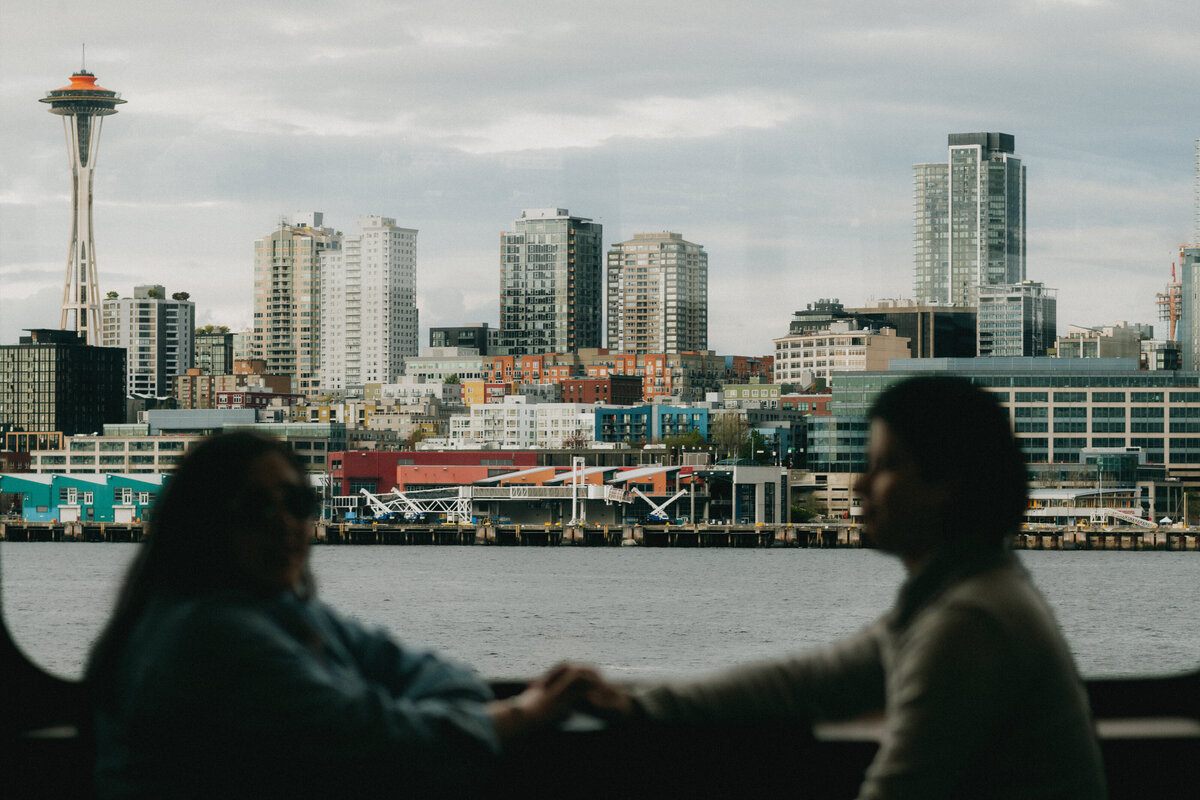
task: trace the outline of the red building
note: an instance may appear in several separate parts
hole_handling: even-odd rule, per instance
[[[29,452],[10,451],[0,451],[0,473],[6,473],[27,472],[30,470],[31,456]]]
[[[636,405],[642,402],[643,381],[640,377],[629,375],[614,375],[607,377],[570,378],[559,381],[563,402],[572,403],[600,403],[618,405]]]
[[[780,408],[796,410],[818,416],[830,416],[829,404],[831,399],[831,393],[795,393],[780,396]]]
[[[241,389],[234,391],[220,391],[215,394],[215,408],[220,409],[262,409],[271,406],[273,400],[279,399],[284,406],[294,406],[302,399],[301,395],[286,393],[278,393],[266,391],[251,391],[247,389]]]
[[[336,451],[328,454],[331,491],[334,495],[357,495],[362,487],[373,493],[384,493],[397,486],[402,489],[416,485],[441,484],[470,484],[477,480],[517,469],[536,467],[536,454],[532,452],[494,451]]]
[[[752,378],[761,378],[764,383],[772,383],[774,355],[757,356],[727,356],[726,377],[727,382],[740,383],[746,383]]]

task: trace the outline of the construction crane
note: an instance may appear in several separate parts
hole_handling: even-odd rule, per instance
[[[1159,312],[1159,320],[1169,322],[1169,333],[1168,340],[1176,342],[1176,331],[1177,323],[1180,317],[1182,302],[1182,287],[1176,276],[1176,263],[1172,261],[1171,270],[1171,280],[1164,292],[1156,294],[1156,302]]]

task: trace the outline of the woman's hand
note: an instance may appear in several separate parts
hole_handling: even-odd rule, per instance
[[[498,736],[502,744],[529,732],[550,726],[562,721],[579,705],[590,688],[604,683],[593,669],[562,663],[539,679],[531,683],[519,694],[513,697],[488,703],[487,709],[495,724]]]

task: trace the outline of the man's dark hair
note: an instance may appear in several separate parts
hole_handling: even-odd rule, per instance
[[[914,461],[924,480],[951,489],[950,518],[946,523],[958,527],[961,536],[973,535],[999,540],[1018,529],[1027,506],[1027,476],[1023,455],[1013,435],[1008,413],[990,393],[957,376],[917,376],[894,385],[877,397],[869,416],[882,421]]]

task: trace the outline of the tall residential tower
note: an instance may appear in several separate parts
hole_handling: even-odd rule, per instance
[[[601,346],[602,292],[602,226],[586,218],[571,216],[566,208],[525,209],[512,230],[501,235],[500,325],[499,344],[502,354],[519,355],[574,351]]]
[[[59,328],[75,330],[87,345],[98,345],[100,338],[100,306],[92,220],[94,172],[103,117],[117,113],[116,106],[125,102],[118,93],[104,89],[96,84],[96,77],[84,68],[72,75],[70,83],[65,87],[48,92],[39,101],[50,105],[49,112],[63,117],[73,184],[72,199],[73,206],[71,243],[69,247]]]
[[[416,307],[416,260],[417,230],[397,226],[395,219],[377,216],[358,219],[358,236],[344,236],[340,248],[326,249],[321,256],[320,329],[320,384],[323,392],[344,391],[347,387],[367,383],[390,383],[403,374],[405,360],[418,355],[418,311]]]
[[[919,303],[958,306],[977,306],[979,287],[1020,284],[1026,279],[1026,170],[1020,158],[1014,155],[1014,136],[1002,133],[966,133],[948,135],[949,153],[947,162],[914,165],[915,233],[914,296]]]
[[[675,353],[707,350],[707,292],[708,256],[702,245],[684,241],[680,233],[637,233],[632,240],[613,244],[607,254],[607,348],[630,353]]]
[[[274,232],[255,242],[253,332],[249,350],[252,357],[265,359],[268,374],[292,376],[292,392],[309,396],[319,392],[320,277],[321,253],[340,246],[340,236],[324,225],[321,211],[296,214],[292,223],[281,222]]]

